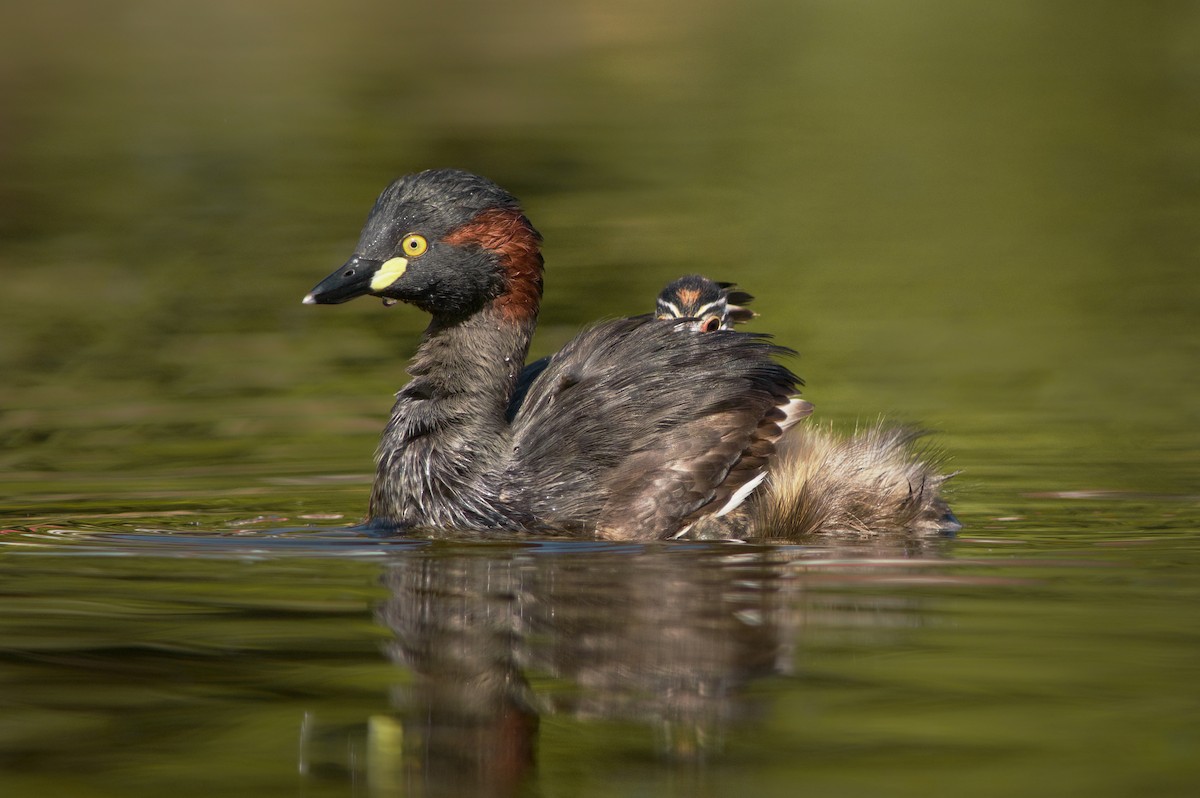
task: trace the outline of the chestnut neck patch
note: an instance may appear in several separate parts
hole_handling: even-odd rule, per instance
[[[518,208],[492,208],[480,212],[468,222],[450,231],[443,239],[445,243],[455,246],[475,245],[499,255],[506,289],[493,301],[493,307],[506,319],[514,323],[526,323],[534,321],[538,313],[542,291],[543,258],[540,252],[541,237]]]

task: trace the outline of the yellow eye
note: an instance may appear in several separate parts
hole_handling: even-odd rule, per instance
[[[422,236],[418,234],[408,234],[402,239],[401,246],[401,251],[405,257],[417,257],[425,253],[428,248],[427,240]]]

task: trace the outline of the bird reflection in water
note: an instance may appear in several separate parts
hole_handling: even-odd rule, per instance
[[[525,793],[535,781],[540,716],[556,716],[555,733],[564,734],[571,723],[632,723],[655,732],[661,759],[699,765],[720,752],[727,734],[752,722],[767,709],[744,687],[758,677],[791,673],[802,624],[817,618],[833,623],[851,613],[861,620],[864,597],[823,593],[804,595],[808,568],[818,562],[810,550],[725,544],[655,547],[573,544],[555,547],[437,544],[388,565],[382,579],[391,595],[378,607],[377,618],[395,635],[386,655],[406,672],[394,695],[395,714],[371,718],[365,769],[374,794],[507,796]],[[887,553],[892,558],[913,555],[901,547],[931,545],[909,539]],[[895,618],[898,607],[893,596],[880,616]]]

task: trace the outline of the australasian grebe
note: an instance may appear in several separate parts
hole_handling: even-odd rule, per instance
[[[678,536],[698,520],[734,510],[765,477],[775,443],[809,406],[794,397],[800,379],[774,359],[788,351],[752,334],[721,332],[695,336],[681,323],[646,316],[605,322],[582,333],[555,355],[510,414],[510,405],[537,317],[542,290],[541,239],[512,196],[489,181],[461,170],[431,170],[399,179],[383,191],[369,215],[353,257],[311,291],[305,303],[339,303],[364,294],[408,302],[431,314],[432,320],[408,369],[413,378],[399,393],[379,448],[369,516],[377,526],[574,532],[614,539],[652,539]],[[701,388],[681,392],[680,383]]]
[[[770,468],[767,482],[739,512],[717,524],[710,534],[721,536],[739,533],[735,525],[740,522],[746,532],[765,537],[794,537],[830,531],[866,534],[896,530],[951,533],[962,527],[940,492],[949,475],[940,469],[941,457],[936,451],[918,446],[924,431],[879,421],[847,437],[810,423],[792,428],[777,446],[778,454]],[[757,315],[742,306],[754,298],[729,283],[717,282],[699,275],[686,275],[665,286],[656,299],[656,316],[661,319],[686,319],[699,332],[728,329]],[[710,525],[702,522],[689,531],[693,535],[707,534]]]
[[[523,369],[542,294],[541,238],[511,195],[484,178],[459,170],[430,170],[396,180],[381,194],[369,215],[353,257],[305,296],[305,304],[333,304],[366,294],[413,304],[433,316],[408,370],[413,379],[400,391],[380,444],[369,512],[373,525],[389,528],[442,528],[588,534],[611,539],[641,540],[691,536],[784,536],[817,529],[764,526],[811,516],[802,506],[782,507],[788,491],[777,490],[743,506],[767,476],[783,434],[813,409],[794,395],[802,381],[774,359],[790,352],[755,334],[706,329],[702,324],[644,316],[601,323],[583,332],[553,356]],[[738,321],[750,317],[741,306],[750,296],[738,292],[732,302]]]

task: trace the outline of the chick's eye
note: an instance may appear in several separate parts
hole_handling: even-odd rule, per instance
[[[721,328],[721,321],[719,317],[715,316],[710,316],[701,323],[700,329],[704,332],[710,332],[718,330]]]
[[[427,240],[422,236],[418,234],[408,234],[402,240],[401,245],[401,249],[406,257],[416,257],[425,253],[428,248]]]

